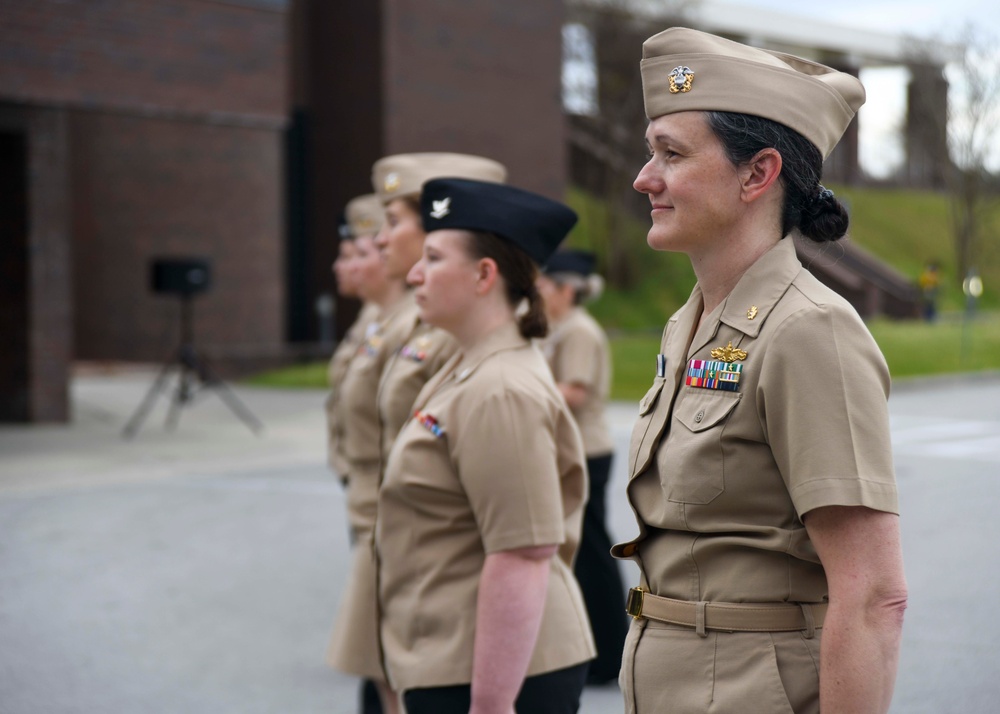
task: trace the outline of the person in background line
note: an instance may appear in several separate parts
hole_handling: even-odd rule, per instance
[[[347,465],[343,450],[342,434],[343,424],[336,414],[341,385],[351,359],[364,339],[367,328],[371,325],[378,313],[378,306],[371,302],[363,302],[355,320],[339,341],[328,366],[328,381],[331,391],[325,403],[328,429],[328,455],[330,467],[342,480],[346,479]],[[338,293],[342,298],[355,298],[359,296],[353,264],[356,255],[355,238],[373,238],[381,228],[384,217],[381,203],[376,195],[370,194],[352,199],[345,209],[346,222],[342,225],[337,257],[332,266]]]
[[[618,564],[610,552],[612,542],[606,527],[606,497],[614,446],[604,410],[610,388],[611,364],[608,340],[602,328],[582,307],[583,303],[597,298],[603,290],[603,280],[594,272],[595,256],[590,252],[568,250],[556,252],[547,263],[537,282],[550,326],[549,334],[539,342],[556,382],[580,429],[587,458],[590,494],[585,510],[582,537],[574,571],[582,589],[598,652],[597,658],[590,663],[587,684],[604,684],[616,680],[620,670],[622,650],[628,626],[624,612],[625,592]]]
[[[922,314],[924,319],[929,322],[933,322],[937,316],[937,303],[941,280],[939,268],[937,261],[929,261],[925,266],[921,274],[918,279],[918,284],[921,290],[922,296]]]
[[[373,167],[373,184],[385,206],[386,226],[379,234],[376,241],[385,264],[387,275],[392,279],[404,280],[412,267],[420,259],[425,237],[419,209],[422,186],[430,179],[446,176],[502,183],[506,177],[506,167],[491,159],[457,153],[416,153],[391,156],[380,159]],[[423,386],[457,350],[457,344],[448,333],[422,321],[416,304],[411,301],[402,320],[407,330],[402,346],[388,357],[379,382],[377,402],[380,424],[381,451],[384,462],[401,428],[411,415],[413,402]]]
[[[348,518],[353,538],[351,568],[335,622],[327,660],[335,669],[376,682],[384,713],[393,714],[399,711],[398,698],[386,683],[379,650],[376,609],[376,575],[373,537],[376,518],[376,503],[379,480],[379,428],[375,399],[378,380],[388,354],[401,344],[404,331],[399,318],[407,301],[406,286],[401,280],[388,278],[373,236],[355,238],[356,255],[352,267],[360,298],[378,306],[378,316],[366,331],[365,338],[350,361],[341,385],[341,394],[337,404],[337,420],[342,426]]]
[[[421,258],[409,273],[423,320],[452,334],[459,351],[422,390],[391,451],[379,497],[376,533],[382,642],[390,681],[402,694],[408,714],[570,714],[576,713],[593,645],[582,596],[571,569],[579,538],[587,491],[583,449],[578,430],[544,360],[530,340],[545,334],[545,317],[535,283],[537,264],[544,263],[577,219],[567,207],[526,191],[494,183],[446,178],[429,181],[422,190],[421,213],[427,233]]]
[[[641,584],[630,592],[628,610],[632,617],[620,678],[628,714],[752,712],[883,714],[889,709],[897,669],[907,591],[902,562],[897,495],[888,422],[889,371],[877,346],[851,304],[815,279],[797,260],[792,231],[818,242],[838,240],[848,229],[847,211],[820,182],[822,165],[865,99],[857,78],[801,58],[756,48],[677,26],[647,39],[643,46],[642,74],[649,157],[633,185],[651,201],[650,248],[687,254],[698,280],[690,299],[666,324],[651,389],[642,400],[630,447],[628,495],[640,532],[613,552],[638,564]]]

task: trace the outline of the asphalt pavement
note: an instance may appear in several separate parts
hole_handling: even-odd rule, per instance
[[[91,370],[73,380],[71,425],[0,425],[0,714],[110,713],[355,714],[357,682],[326,667],[322,658],[347,569],[347,531],[342,488],[325,467],[323,392],[235,387],[235,394],[266,426],[256,436],[212,391],[181,411],[175,430],[164,428],[165,398],[132,440],[120,434],[156,375],[146,368],[105,372]],[[910,599],[893,714],[939,714],[998,711],[1000,691],[997,674],[1000,622],[992,608],[1000,599],[1000,522],[995,513],[1000,493],[1000,376],[986,374],[898,384],[890,403]],[[636,529],[624,497],[624,456],[636,406],[617,402],[610,407],[617,452],[609,495],[610,527],[617,538],[628,538]],[[586,689],[582,714],[618,714],[623,708],[616,686]],[[637,578],[633,565],[622,563],[628,585]]]

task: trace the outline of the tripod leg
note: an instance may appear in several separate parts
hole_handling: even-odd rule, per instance
[[[173,362],[167,362],[162,367],[156,379],[148,391],[137,409],[127,423],[122,432],[122,436],[127,439],[131,439],[137,433],[169,375],[170,370],[173,366]]]
[[[190,368],[182,349],[181,356],[179,360],[180,366],[179,376],[177,385],[171,400],[165,424],[166,428],[170,431],[176,430],[179,418],[180,410],[189,400],[191,396],[191,375]]]
[[[215,375],[202,358],[192,351],[189,356],[191,363],[196,369],[203,384],[208,387],[215,389],[219,397],[236,416],[256,434],[263,430],[263,425],[228,386],[228,385]]]

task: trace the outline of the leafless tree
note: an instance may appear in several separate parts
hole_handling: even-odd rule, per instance
[[[570,118],[570,142],[576,162],[575,177],[585,188],[604,199],[605,208],[603,229],[609,238],[604,245],[608,280],[613,285],[624,288],[632,287],[635,277],[636,247],[620,239],[625,219],[645,211],[643,198],[632,189],[632,183],[643,163],[643,133],[646,122],[643,108],[641,79],[639,69],[642,42],[652,34],[680,22],[684,8],[698,0],[669,0],[653,3],[636,0],[572,0],[568,5],[568,19],[586,28],[591,36],[594,52],[594,76],[582,79],[587,83],[596,77],[596,100],[590,111],[584,111]]]
[[[997,189],[997,177],[989,171],[990,154],[1000,138],[1000,51],[996,40],[969,24],[954,43],[936,42],[939,47],[948,44],[962,49],[949,65],[947,73],[950,87],[946,116],[948,155],[935,171],[942,179],[949,196],[957,278],[960,283],[977,265],[982,244],[985,219],[997,206],[1000,194]],[[920,70],[931,66],[928,60],[930,43],[913,41],[911,71],[918,71],[913,81],[921,81]],[[921,111],[920,107],[911,106],[910,111]]]

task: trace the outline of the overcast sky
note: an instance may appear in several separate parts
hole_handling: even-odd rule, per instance
[[[883,32],[908,34],[929,39],[956,40],[971,22],[981,32],[995,40],[1000,52],[1000,0],[939,0],[935,3],[924,0],[831,0],[824,2],[793,0],[724,0],[732,4],[762,8],[826,21],[846,26]],[[866,86],[868,100],[860,112],[861,140],[860,157],[864,168],[875,176],[886,176],[902,159],[902,142],[898,131],[905,111],[905,88],[910,76],[904,69],[889,68],[863,71],[862,80]],[[1000,167],[1000,145],[989,163],[995,169]]]

